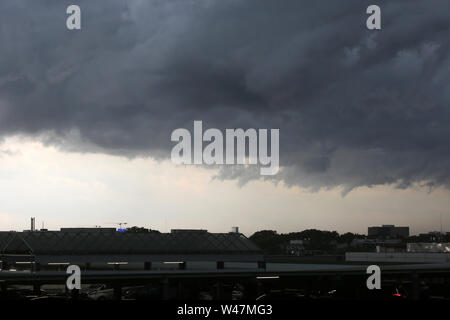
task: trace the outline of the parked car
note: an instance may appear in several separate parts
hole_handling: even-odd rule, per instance
[[[124,291],[123,297],[124,299],[141,300],[158,299],[161,297],[161,293],[159,288],[154,287],[150,286],[139,286],[135,287],[131,287]]]
[[[114,289],[106,286],[107,285],[101,285],[87,293],[88,298],[92,300],[113,300],[114,298]]]

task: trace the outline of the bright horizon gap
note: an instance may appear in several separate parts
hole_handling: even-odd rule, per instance
[[[229,232],[232,226],[239,226],[242,233],[248,235],[261,230],[274,230],[281,234],[311,229],[367,234],[367,227],[388,224],[399,226],[409,226],[411,234],[440,230],[440,215],[442,214],[443,231],[449,230],[450,204],[449,190],[440,187],[429,193],[426,187],[416,184],[407,189],[397,189],[390,185],[356,188],[342,198],[342,187],[312,192],[298,186],[288,187],[282,182],[275,185],[269,181],[252,181],[241,187],[235,181],[214,179],[218,169],[195,167],[174,167],[169,160],[159,161],[142,157],[130,159],[121,156],[98,153],[66,152],[33,139],[20,137],[8,137],[0,145],[1,154],[0,189],[5,199],[0,205],[0,229],[5,230],[20,230],[29,229],[29,217],[37,217],[36,227],[40,230],[43,221],[45,228],[50,230],[65,227],[115,227],[111,222],[127,222],[129,226],[137,226],[167,232],[171,229],[206,229],[211,232]]]

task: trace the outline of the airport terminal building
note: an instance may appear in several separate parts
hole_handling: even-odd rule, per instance
[[[36,271],[55,268],[63,265],[76,264],[86,270],[93,269],[142,269],[146,270],[170,268],[176,267],[182,269],[205,266],[212,268],[223,269],[230,263],[251,262],[260,267],[264,267],[264,256],[261,250],[243,235],[239,233],[210,233],[205,230],[173,230],[169,233],[149,232],[118,232],[113,228],[63,228],[59,231],[35,231],[13,232],[0,232],[0,259],[3,269],[14,268],[29,268]]]

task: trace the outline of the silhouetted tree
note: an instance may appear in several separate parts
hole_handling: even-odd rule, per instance
[[[149,229],[141,227],[133,226],[134,227],[127,228],[126,232],[129,233],[160,233],[160,231],[156,230]]]
[[[269,230],[259,231],[254,233],[249,239],[252,241],[264,251],[269,254],[279,254],[284,253],[284,244],[285,240],[275,231]]]

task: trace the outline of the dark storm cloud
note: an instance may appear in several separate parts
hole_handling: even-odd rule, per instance
[[[1,135],[23,134],[37,136],[66,150],[87,150],[128,155],[141,154],[158,157],[167,156],[172,144],[169,139],[172,130],[179,127],[192,128],[192,120],[203,120],[205,127],[230,128],[280,128],[280,159],[283,170],[274,179],[311,188],[342,186],[348,191],[355,187],[392,183],[404,188],[415,182],[450,186],[450,44],[450,2],[443,0],[375,1],[382,7],[382,31],[370,31],[365,28],[367,1],[180,0],[176,1],[76,1],[82,8],[82,31],[71,32],[65,29],[65,9],[70,4],[63,1],[2,1],[0,8],[0,129]],[[259,177],[258,171],[234,167],[224,167],[219,178],[239,179],[241,183]]]

